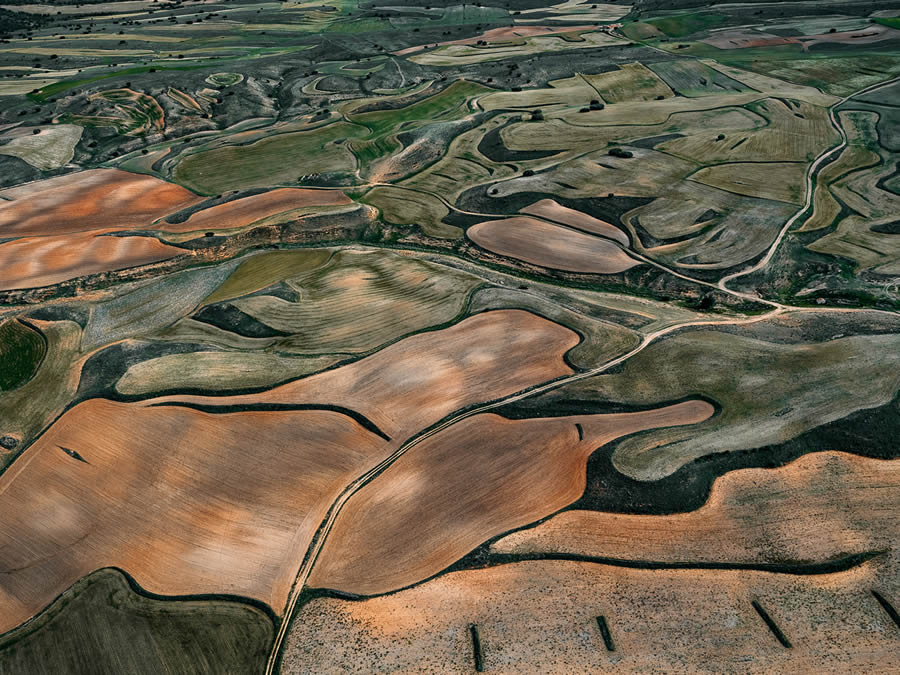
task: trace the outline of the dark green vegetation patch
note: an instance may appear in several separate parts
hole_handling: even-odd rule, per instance
[[[20,387],[32,378],[40,365],[46,352],[46,342],[41,334],[35,329],[17,320],[8,320],[0,325],[0,392],[14,389]]]
[[[136,584],[116,569],[107,568],[97,571],[78,581],[37,617],[0,638],[0,675],[67,673],[71,675],[106,673],[150,674],[167,673],[257,673],[263,671],[273,634],[273,622],[262,609],[230,600],[165,599],[147,596],[138,591]]]

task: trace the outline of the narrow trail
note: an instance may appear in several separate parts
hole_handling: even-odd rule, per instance
[[[346,486],[331,506],[315,534],[299,569],[283,613],[283,617],[267,662],[266,675],[274,675],[281,649],[295,609],[311,572],[342,509],[353,495],[376,478],[411,449],[464,419],[601,374],[632,358],[657,340],[682,329],[708,325],[746,325],[768,320],[788,312],[833,312],[884,311],[852,308],[812,308],[791,306],[727,288],[728,282],[759,270],[769,264],[790,228],[810,207],[814,193],[814,175],[824,161],[847,146],[847,135],[835,116],[835,109],[856,96],[877,90],[900,81],[900,76],[875,84],[848,95],[829,108],[830,122],[842,137],[840,144],[821,153],[809,167],[806,174],[806,197],[803,205],[785,224],[763,258],[753,266],[722,278],[716,285],[680,273],[632,251],[628,254],[685,280],[716,289],[742,299],[766,304],[772,307],[771,311],[749,318],[698,320],[680,322],[645,335],[634,349],[599,366],[532,387],[455,414],[406,440],[390,455]],[[405,188],[409,190],[430,194],[450,209],[470,215],[507,218],[509,214],[486,214],[459,210],[439,195],[421,189]]]
[[[835,109],[855,97],[867,93],[889,86],[900,81],[900,76],[883,82],[875,84],[848,95],[829,107],[829,119],[832,125],[838,132],[842,139],[840,144],[821,153],[808,168],[805,177],[806,198],[803,205],[784,225],[764,257],[753,266],[726,276],[719,280],[718,288],[724,291],[728,291],[727,284],[736,279],[753,273],[767,266],[774,256],[779,246],[795,222],[803,216],[811,206],[815,191],[814,177],[818,169],[828,158],[844,149],[847,145],[848,140],[846,132],[836,118]]]

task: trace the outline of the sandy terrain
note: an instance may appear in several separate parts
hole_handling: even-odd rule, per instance
[[[640,264],[608,240],[577,232],[526,216],[481,222],[467,230],[467,236],[480,246],[495,253],[517,259],[547,268],[583,273],[606,274],[618,273]]]
[[[107,231],[146,227],[155,219],[203,199],[183,188],[149,176],[134,174],[115,169],[94,169],[35,182],[1,191],[0,196],[14,201],[0,204],[0,237],[56,235],[97,230]]]
[[[717,480],[706,505],[695,512],[666,516],[646,516],[574,511],[565,512],[534,528],[513,533],[493,544],[492,550],[501,553],[570,552],[591,556],[656,561],[758,563],[824,562],[836,556],[887,549],[900,540],[900,528],[894,506],[900,498],[900,464],[836,452],[810,453],[779,469],[748,469],[732,472]]]
[[[74,233],[57,236],[23,237],[0,245],[0,289],[30,288],[51,285],[69,279],[96,273],[121,269],[163,260],[187,253],[184,249],[166,245],[151,237],[141,237],[97,236],[93,233]]]
[[[520,210],[520,213],[537,216],[573,227],[588,233],[600,235],[617,241],[627,247],[630,242],[627,234],[613,225],[577,210],[568,208],[551,199],[543,199]]]
[[[817,576],[797,576],[745,571],[639,570],[576,562],[535,561],[449,574],[409,590],[361,602],[332,599],[314,599],[299,612],[288,636],[282,666],[282,673],[342,672],[352,668],[365,672],[472,673],[473,651],[469,625],[477,624],[486,673],[589,673],[608,670],[636,673],[887,673],[895,671],[898,629],[870,592],[874,589],[897,605],[900,591],[895,560],[882,557],[848,572]],[[794,647],[788,650],[780,644],[751,605],[754,599],[765,609]],[[604,615],[616,651],[606,651],[596,617]]]
[[[343,192],[336,190],[325,190],[282,188],[232,201],[205,209],[194,214],[182,223],[174,224],[161,220],[153,225],[156,229],[172,232],[179,232],[232,229],[242,227],[263,219],[289,210],[312,206],[347,205],[353,203]]]
[[[715,411],[704,401],[692,401],[656,410],[636,413],[511,420],[492,414],[478,415],[456,424],[413,449],[350,500],[337,521],[308,582],[310,586],[331,588],[363,595],[380,594],[413,584],[441,571],[490,537],[540,519],[580,498],[585,486],[585,463],[593,450],[616,438],[645,429],[703,421]],[[582,426],[583,440],[576,426]]]
[[[0,480],[0,633],[26,620],[83,575],[103,566],[118,566],[132,574],[143,587],[157,594],[228,593],[258,598],[280,612],[303,554],[327,507],[347,482],[383,456],[387,444],[345,415],[328,411],[248,412],[214,415],[179,407],[153,407],[94,399],[69,410]]]

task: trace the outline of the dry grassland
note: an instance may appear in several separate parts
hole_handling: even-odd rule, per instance
[[[368,672],[472,673],[474,662],[469,625],[477,624],[486,673],[596,672],[598,668],[637,673],[683,672],[716,674],[726,672],[888,673],[894,670],[898,628],[871,594],[873,588],[897,606],[900,600],[896,558],[879,558],[847,572],[823,575],[799,576],[750,571],[676,570],[640,570],[577,562],[533,561],[480,570],[455,572],[400,593],[359,602],[328,598],[312,600],[297,615],[285,645],[282,673],[342,672],[352,666]],[[755,600],[766,610],[794,646],[789,650],[780,645],[750,603]],[[604,616],[616,651],[608,652],[596,617]]]
[[[29,322],[38,328],[47,340],[47,351],[37,371],[29,381],[14,390],[5,392],[0,397],[0,435],[14,437],[18,442],[17,450],[23,448],[40,432],[61,413],[71,400],[77,389],[80,377],[81,363],[78,359],[82,332],[78,324],[70,321],[45,322],[31,319]],[[15,458],[15,453],[0,451],[0,470]]]
[[[835,160],[819,171],[816,177],[816,184],[813,202],[813,212],[798,231],[812,231],[831,225],[840,213],[841,207],[830,190],[830,186],[848,174],[878,164],[881,159],[879,155],[866,147],[868,139],[877,136],[876,125],[877,117],[875,113],[859,111],[848,111],[839,113],[841,124],[848,136],[848,144]]]
[[[4,134],[0,140],[9,141],[0,146],[0,154],[18,157],[38,169],[45,171],[59,168],[71,162],[74,156],[74,150],[82,135],[83,128],[76,125],[59,124],[40,127],[19,127]],[[35,134],[35,130],[40,132]]]
[[[568,552],[587,556],[667,562],[752,563],[823,563],[842,555],[858,554],[892,548],[900,538],[900,526],[893,511],[900,495],[900,467],[897,462],[871,459],[837,452],[808,453],[788,465],[775,469],[746,469],[730,472],[716,481],[706,504],[695,512],[664,516],[650,516],[574,511],[563,512],[535,528],[515,532],[494,543],[493,552],[519,554]]]
[[[811,161],[825,149],[838,144],[840,138],[831,125],[826,109],[805,103],[772,99],[766,99],[748,106],[753,112],[766,119],[766,126],[751,131],[725,130],[709,127],[688,136],[671,140],[658,147],[663,151],[708,165],[725,162],[796,162]]]
[[[631,108],[632,103],[607,106],[604,110],[591,112],[586,114],[549,113],[544,122],[529,122],[513,125],[503,130],[501,135],[505,145],[512,150],[532,150],[553,151],[574,150],[583,152],[586,147],[601,148],[612,142],[622,143],[631,140],[677,133],[683,134],[704,133],[711,129],[734,132],[757,129],[765,125],[763,118],[741,107],[731,106],[693,111],[674,111],[656,122],[651,119],[656,116],[635,112],[637,119],[633,124],[618,118],[619,116],[602,117],[606,112],[622,106]],[[680,101],[702,101],[706,99],[688,99],[678,98],[644,105],[645,110],[652,111],[669,100]]]
[[[705,167],[690,176],[691,180],[741,195],[784,202],[797,205],[802,204],[804,197],[806,164],[802,162],[786,162],[782,163],[733,163]]]
[[[224,391],[230,389],[251,389],[271,386],[280,382],[316,372],[334,364],[340,358],[336,356],[324,356],[309,358],[281,356],[269,353],[226,352],[212,351],[168,355],[140,362],[130,367],[116,384],[116,390],[125,395],[143,395],[166,391]]]
[[[618,70],[592,75],[583,75],[584,79],[598,91],[604,101],[611,104],[632,101],[647,101],[656,100],[660,97],[667,98],[675,96],[671,88],[652,71],[641,63],[621,64]]]
[[[471,290],[481,282],[469,274],[416,259],[378,251],[353,252],[340,250],[322,267],[309,273],[296,275],[287,282],[300,296],[299,302],[292,302],[270,295],[256,295],[232,301],[235,307],[271,327],[291,335],[278,342],[278,350],[296,353],[363,352],[401,336],[452,320],[461,312]]]
[[[535,54],[602,47],[627,43],[604,32],[589,32],[580,34],[578,39],[564,39],[555,35],[527,37],[517,44],[500,44],[484,47],[451,44],[432,51],[414,54],[409,60],[424,66],[464,66],[492,61],[523,57]]]

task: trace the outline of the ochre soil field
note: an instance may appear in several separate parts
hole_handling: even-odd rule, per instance
[[[897,606],[900,590],[896,559],[882,557],[845,572],[803,576],[739,570],[644,570],[568,561],[532,561],[448,574],[400,593],[362,601],[318,598],[305,605],[293,621],[283,654],[282,673],[337,672],[353,668],[366,672],[417,672],[472,673],[474,664],[470,625],[477,625],[485,673],[596,672],[606,670],[637,673],[844,673],[853,672],[886,673],[895,671],[898,628],[872,595],[873,589]],[[756,600],[792,643],[791,649],[781,646],[753,606]],[[615,651],[607,651],[596,617],[604,616]]]
[[[143,403],[121,403],[95,398],[67,411],[0,479],[0,632],[29,619],[78,578],[102,566],[117,566],[131,573],[145,589],[158,594],[229,593],[256,598],[281,611],[302,556],[324,513],[343,487],[402,443],[404,438],[463,406],[510,393],[571,372],[561,356],[578,342],[578,336],[567,328],[520,310],[485,312],[444,330],[412,336],[356,363],[252,396],[156,398]],[[273,402],[346,406],[367,416],[396,440],[389,443],[368,431],[348,415],[324,410],[211,412],[162,403],[180,400],[219,406]]]
[[[893,509],[900,496],[900,467],[896,463],[836,452],[811,453],[779,469],[746,469],[729,473],[716,481],[707,504],[695,512],[665,516],[652,516],[573,511],[564,512],[536,527],[511,534],[493,544],[492,551],[503,553],[568,552],[587,556],[668,562],[788,563],[803,562],[825,562],[837,556],[863,553],[891,548],[900,538],[900,527]]]
[[[15,200],[8,203],[0,202],[0,237],[55,235],[98,230],[112,231],[138,227],[144,228],[157,218],[203,200],[182,187],[149,176],[134,174],[115,169],[95,169],[32,183],[0,192],[0,197]]]
[[[625,246],[629,245],[629,239],[627,234],[610,223],[600,220],[580,211],[563,206],[552,199],[543,199],[520,210],[520,213],[535,216],[567,225],[574,228],[588,233],[600,235],[620,242]]]
[[[67,411],[0,479],[0,633],[28,620],[80,577],[100,567],[115,566],[128,571],[145,589],[158,594],[226,593],[256,598],[281,611],[305,549],[329,505],[348,482],[384,456],[386,443],[348,416],[327,410],[240,412],[214,415],[183,407],[120,403],[96,398]]]
[[[703,401],[691,401],[654,410],[633,413],[511,420],[492,414],[481,414],[462,421],[413,448],[376,479],[351,498],[338,519],[310,577],[309,585],[365,595],[384,593],[413,584],[441,571],[492,536],[540,519],[578,499],[585,489],[585,464],[592,451],[621,436],[647,429],[701,422],[713,414],[713,406]]]
[[[211,207],[195,213],[184,222],[175,224],[161,220],[154,224],[154,228],[170,232],[184,232],[206,230],[223,230],[239,228],[271,216],[290,210],[313,206],[349,205],[353,202],[340,190],[327,190],[282,188]]]
[[[533,218],[523,216],[478,223],[467,231],[467,236],[478,245],[492,252],[548,268],[574,272],[605,274],[618,273],[640,264],[611,242],[607,240],[578,232]]]
[[[385,433],[398,441],[434,423],[456,410],[475,403],[502,397],[542,382],[573,373],[563,360],[564,354],[579,343],[579,335],[567,328],[522,310],[499,310],[478,314],[448,328],[437,331],[420,333],[391,345],[366,358],[338,369],[286,384],[258,394],[233,396],[182,396],[164,397],[156,400],[221,406],[268,403],[324,403],[345,406],[363,414]]]
[[[0,245],[0,289],[28,288],[46,286],[77,277],[136,266],[171,258],[187,252],[183,249],[167,245],[152,237],[132,236],[99,236],[95,233],[74,233],[58,236],[25,237]]]

